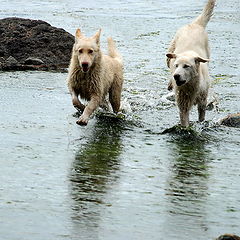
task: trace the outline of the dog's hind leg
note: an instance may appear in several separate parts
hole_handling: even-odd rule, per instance
[[[119,83],[120,82],[118,78],[118,81],[115,81],[111,88],[109,92],[109,100],[112,106],[113,111],[116,113],[118,113],[120,109],[121,94],[122,88],[122,83],[123,82]]]
[[[100,105],[100,106],[103,110],[110,111],[111,109],[111,107],[108,100],[106,99],[104,99]]]

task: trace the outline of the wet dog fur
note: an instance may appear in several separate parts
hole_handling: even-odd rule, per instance
[[[73,46],[67,81],[69,90],[72,98],[72,105],[83,113],[77,121],[77,124],[82,125],[87,125],[88,122],[91,115],[100,105],[105,105],[107,96],[115,113],[119,112],[123,79],[123,68],[122,59],[115,46],[115,44],[112,38],[108,38],[108,55],[103,54],[100,49],[100,40],[101,28],[93,37],[85,37],[78,28],[75,35],[75,42]],[[80,101],[79,97],[88,101],[86,106]]]
[[[206,26],[212,15],[213,9],[215,4],[215,0],[208,0],[207,4],[200,15],[191,23],[179,29],[171,42],[167,55],[167,64],[170,69],[172,74],[172,78],[169,84],[168,89],[170,90],[174,88],[176,100],[179,109],[180,117],[180,122],[182,126],[189,126],[189,114],[193,105],[198,104],[198,109],[199,121],[204,121],[207,102],[208,91],[210,84],[210,80],[208,70],[208,63],[210,56],[207,34],[205,30]]]

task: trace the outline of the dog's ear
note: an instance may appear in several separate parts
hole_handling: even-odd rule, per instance
[[[197,63],[201,63],[199,62],[205,63],[211,61],[209,59],[205,59],[200,57],[195,57],[195,62]]]
[[[80,29],[79,28],[76,30],[75,37],[75,41],[76,41],[81,38],[83,37],[83,35]]]
[[[94,38],[96,42],[99,46],[100,40],[101,29],[99,29],[93,37],[93,40]]]
[[[167,53],[166,56],[171,59],[172,58],[177,58],[177,55],[174,53]]]

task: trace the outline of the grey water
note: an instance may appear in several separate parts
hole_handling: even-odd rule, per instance
[[[114,0],[110,1],[36,0],[0,0],[0,18],[13,16],[44,20],[73,34],[79,26],[88,37],[92,35],[100,28],[104,29],[101,38],[102,49],[106,49],[106,38],[110,35],[114,38],[124,59],[124,82],[123,97],[130,105],[132,110],[124,121],[94,116],[86,127],[78,126],[66,84],[66,73],[46,72],[0,72],[0,240],[40,240],[44,239],[59,240],[63,239],[106,240],[175,239],[184,240],[197,239],[201,240],[212,239],[224,233],[240,234],[240,129],[214,125],[216,121],[230,113],[239,112],[240,104],[239,86],[240,75],[239,71],[240,53],[239,43],[240,29],[239,0],[218,0],[213,16],[207,27],[211,49],[210,71],[213,91],[217,94],[219,101],[218,107],[207,112],[205,124],[197,124],[197,110],[193,108],[190,119],[194,122],[196,134],[160,134],[166,129],[178,124],[178,111],[174,103],[162,101],[162,96],[168,94],[167,85],[170,75],[165,62],[165,55],[169,42],[177,29],[197,16],[203,8],[205,1],[175,1]]]

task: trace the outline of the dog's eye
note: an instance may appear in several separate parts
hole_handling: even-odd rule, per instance
[[[80,54],[84,52],[83,51],[82,49],[79,49],[79,52]]]
[[[93,50],[91,49],[87,52],[90,54],[94,53],[93,52]]]
[[[183,68],[189,68],[191,66],[188,65],[184,65]]]
[[[175,64],[176,69],[178,66],[178,64]]]

